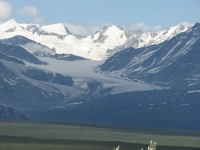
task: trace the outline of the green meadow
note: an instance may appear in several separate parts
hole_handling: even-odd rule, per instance
[[[145,150],[148,146],[151,140],[157,142],[157,150],[179,150],[177,149],[184,150],[200,150],[200,131],[189,131],[171,130],[161,129],[129,128],[115,127],[96,125],[76,124],[58,123],[36,122],[0,121],[0,150],[48,150],[102,150],[112,150],[120,144],[121,150],[139,150],[142,148]]]

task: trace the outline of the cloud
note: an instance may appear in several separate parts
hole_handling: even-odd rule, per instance
[[[29,16],[31,17],[31,21],[35,22],[33,23],[37,23],[41,24],[45,22],[45,20],[43,16],[41,14],[36,7],[32,6],[25,6],[25,7],[19,10],[18,11],[19,14]]]
[[[144,24],[146,23],[141,22],[141,23],[134,24],[122,27],[124,28],[124,29],[132,31],[135,30],[140,30],[144,32],[155,31],[160,31],[166,29],[158,25],[156,26],[151,26]],[[196,23],[192,23],[190,22],[185,21],[181,23],[180,24],[180,25],[191,26],[195,24]]]
[[[156,26],[149,26],[142,22],[140,23],[130,25],[123,27],[127,30],[132,30],[130,31],[135,30],[142,30],[143,32],[154,31],[158,31],[162,30],[162,27],[158,25]]]
[[[3,0],[0,0],[0,19],[6,19],[11,15],[12,9],[12,4]]]
[[[35,23],[42,24],[46,22],[46,21],[42,16],[38,16],[31,19],[31,21]]]
[[[187,21],[184,21],[180,23],[180,25],[191,26],[192,26],[196,23],[192,23]]]
[[[19,10],[18,13],[23,14],[21,15],[26,15],[35,17],[39,16],[39,12],[38,12],[37,8],[36,8],[33,6],[25,6],[25,7]]]

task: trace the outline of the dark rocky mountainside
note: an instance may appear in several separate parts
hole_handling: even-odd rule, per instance
[[[19,46],[10,45],[4,44],[0,44],[0,53],[2,53],[6,55],[20,59],[31,63],[38,64],[45,64],[47,63],[43,62],[33,55],[23,48]]]
[[[123,77],[126,77],[132,80],[141,80],[148,83],[155,84],[168,87],[177,88],[200,88],[200,81],[199,83],[200,76],[200,58],[199,60],[200,53],[199,48],[200,50],[200,23],[197,23],[190,29],[184,33],[179,34],[168,41],[159,44],[137,49],[132,48],[128,48],[122,51],[117,53],[108,59],[104,64],[100,66],[100,70],[107,73],[116,74]]]
[[[8,107],[0,105],[0,120],[28,120],[28,119],[25,115],[10,107]]]
[[[47,72],[42,70],[32,69],[27,69],[26,71],[22,71],[22,74],[30,78],[37,80],[49,82],[56,83],[58,84],[72,86],[73,84],[73,79],[70,77],[65,76],[61,74],[57,73],[55,75],[51,72]]]

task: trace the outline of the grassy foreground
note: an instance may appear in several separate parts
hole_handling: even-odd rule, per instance
[[[14,150],[18,149],[23,150],[63,150],[111,150],[119,145],[121,146],[121,150],[139,150],[142,148],[146,149],[149,144],[150,140],[156,141],[158,144],[157,150],[193,150],[200,150],[200,138],[199,134],[193,135],[191,137],[190,132],[180,134],[180,131],[174,131],[172,135],[167,135],[161,134],[162,130],[158,133],[155,128],[155,133],[151,132],[151,133],[144,129],[142,133],[136,129],[134,130],[128,129],[126,130],[114,128],[102,128],[93,126],[86,126],[65,124],[53,123],[29,122],[14,122],[0,121],[0,150]]]

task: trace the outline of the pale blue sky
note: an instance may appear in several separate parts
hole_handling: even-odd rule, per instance
[[[155,30],[158,28],[163,29],[185,22],[195,23],[200,21],[200,0],[0,0],[0,6],[2,2],[10,4],[12,8],[12,12],[4,18],[0,16],[0,21],[3,22],[13,17],[17,22],[22,23],[36,23],[45,24],[62,23],[66,23],[70,28],[70,25],[80,28],[87,28],[88,32],[93,32],[91,28],[97,29],[106,24],[111,24],[118,25],[130,30],[132,29]]]

